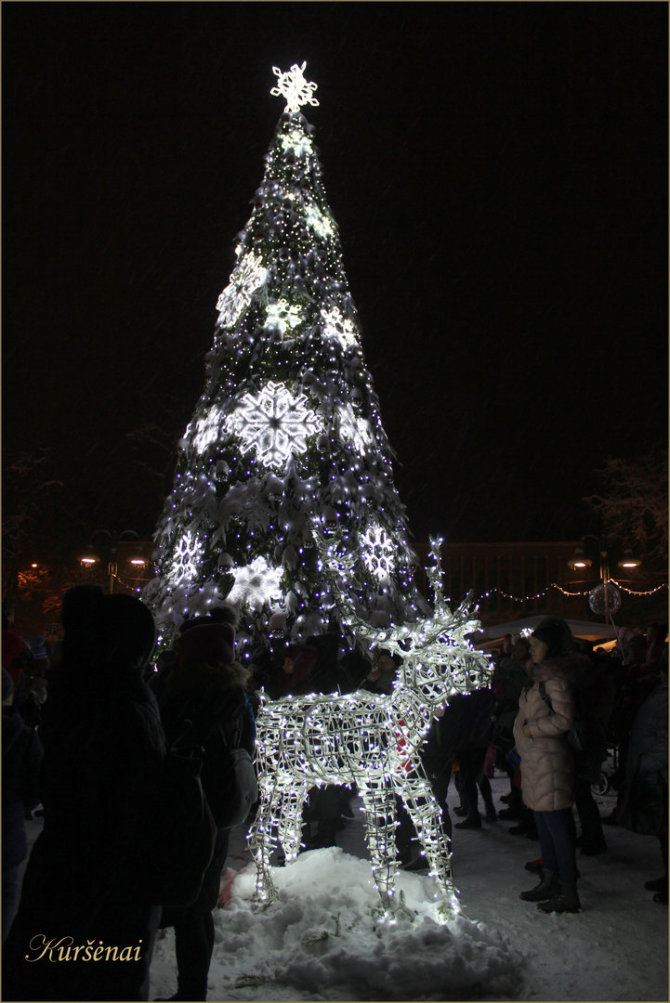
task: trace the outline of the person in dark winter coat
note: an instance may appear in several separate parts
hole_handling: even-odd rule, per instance
[[[575,754],[576,781],[575,788],[575,804],[581,828],[576,844],[584,856],[606,853],[607,847],[598,806],[593,798],[592,787],[600,778],[602,762],[606,757],[608,724],[614,706],[615,692],[614,672],[610,656],[593,652],[584,641],[580,645],[586,658],[575,662],[576,671],[572,675],[575,704],[582,711],[583,748]]]
[[[585,658],[573,652],[573,638],[567,622],[557,617],[545,617],[529,638],[534,673],[520,696],[519,710],[514,727],[515,743],[521,758],[521,785],[523,801],[534,813],[545,870],[542,881],[536,888],[520,893],[523,900],[539,902],[539,908],[546,912],[577,912],[580,907],[576,884],[575,833],[572,810],[575,794],[575,768],[573,754],[566,738],[575,717],[571,679],[576,670],[575,661]]]
[[[458,762],[460,770],[465,769],[462,788],[468,825],[460,824],[460,828],[481,828],[481,821],[477,807],[477,788],[487,748],[495,697],[490,689],[482,688],[471,693],[452,696],[441,714],[432,724],[421,754],[422,763],[442,812],[444,831],[450,840],[452,833],[451,821],[447,804],[447,797],[454,761]],[[493,802],[489,801],[490,810],[494,813]]]
[[[18,906],[20,866],[27,856],[27,842],[24,816],[40,802],[39,785],[42,750],[41,742],[35,729],[27,726],[18,712],[12,713],[14,686],[10,673],[3,667],[2,672],[2,745],[3,749],[2,770],[2,941],[4,945]]]
[[[6,669],[12,678],[14,689],[14,706],[18,711],[22,706],[27,696],[26,673],[33,665],[33,656],[27,641],[11,629],[8,613],[3,603],[2,610],[2,667]]]
[[[287,647],[284,653],[280,670],[273,674],[273,678],[268,682],[268,693],[271,699],[278,699],[290,695],[296,696],[313,692],[312,681],[312,673],[317,661],[317,653],[315,649],[307,645],[292,644]]]
[[[500,812],[498,817],[502,820],[518,820],[522,818],[522,801],[519,785],[515,783],[517,771],[508,758],[514,747],[513,726],[518,710],[519,698],[523,687],[528,678],[527,669],[529,662],[529,646],[526,638],[520,637],[513,645],[511,653],[500,658],[494,672],[491,685],[496,698],[491,742],[496,751],[496,766],[508,775],[510,783],[509,793],[501,799],[507,802],[507,807]]]
[[[78,586],[66,593],[62,610],[64,633],[62,664],[52,670],[42,734],[45,747],[42,776],[44,827],[33,848],[24,877],[20,906],[5,947],[3,962],[4,999],[22,1000],[147,1000],[149,996],[149,965],[160,914],[149,880],[155,814],[152,803],[165,756],[164,736],[155,700],[140,678],[154,646],[155,634],[152,615],[140,601],[127,595],[105,595],[96,587]]]
[[[248,671],[234,660],[234,626],[207,616],[186,622],[175,645],[176,666],[167,679],[160,707],[168,744],[182,733],[187,721],[192,722],[192,740],[204,750],[202,784],[218,829],[213,857],[205,875],[202,889],[194,903],[185,907],[164,909],[161,921],[161,927],[174,927],[178,980],[177,992],[170,1000],[206,1000],[208,974],[214,942],[214,925],[212,912],[218,901],[221,876],[228,850],[229,828],[220,825],[225,811],[225,793],[232,783],[231,767],[226,746],[240,745],[253,755],[255,735],[254,715],[246,691]]]
[[[381,694],[391,694],[393,690],[393,684],[401,659],[384,649],[375,653],[373,664],[368,668],[365,676],[360,685],[362,689]]]
[[[668,653],[666,645],[658,682],[635,715],[631,731],[625,768],[624,788],[619,816],[620,824],[637,832],[658,836],[664,872],[662,876],[645,882],[645,888],[655,892],[655,901],[666,904],[668,900]]]
[[[492,798],[490,783],[484,773],[484,762],[492,730],[492,720],[495,704],[495,696],[492,690],[487,688],[481,688],[467,694],[461,694],[457,698],[462,704],[458,730],[454,743],[454,755],[459,767],[457,783],[463,803],[463,820],[455,824],[455,828],[464,829],[482,828],[481,817],[478,810],[478,786],[486,807],[486,817],[489,822],[497,820]]]

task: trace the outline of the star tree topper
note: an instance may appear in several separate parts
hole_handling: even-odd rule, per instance
[[[313,93],[317,88],[317,83],[307,82],[304,77],[304,71],[307,64],[305,60],[301,67],[294,63],[289,71],[283,72],[277,67],[273,67],[273,72],[278,78],[278,85],[270,90],[272,96],[284,96],[286,100],[286,112],[293,113],[299,112],[301,106],[308,104],[315,106],[319,105],[318,100],[314,98]]]

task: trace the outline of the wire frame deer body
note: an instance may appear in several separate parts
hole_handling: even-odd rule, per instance
[[[336,557],[336,548],[315,531],[323,569],[329,577],[345,625],[361,642],[396,653],[404,660],[390,696],[360,690],[349,694],[314,694],[271,701],[262,696],[257,722],[257,762],[261,803],[248,840],[257,867],[256,898],[266,901],[276,896],[269,860],[280,842],[288,865],[299,853],[302,829],[302,809],[311,786],[356,784],[365,811],[365,832],[374,883],[381,899],[381,914],[391,917],[396,910],[395,881],[398,866],[395,841],[396,795],[403,802],[414,826],[435,883],[442,913],[452,915],[458,911],[457,894],[452,880],[450,842],[444,830],[442,812],[421,764],[420,751],[431,723],[454,693],[471,691],[486,683],[490,672],[486,656],[475,650],[465,636],[479,627],[468,598],[453,614],[444,602],[441,586],[438,541],[432,543],[437,565],[428,573],[436,600],[432,616],[379,630],[359,618],[344,583],[351,582],[352,559]],[[339,579],[332,570],[338,564]]]

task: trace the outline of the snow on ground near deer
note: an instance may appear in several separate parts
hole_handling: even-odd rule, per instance
[[[273,877],[280,899],[262,911],[251,911],[256,877],[253,863],[237,874],[228,906],[216,914],[215,958],[217,999],[442,1000],[510,999],[516,995],[522,979],[523,960],[504,934],[461,916],[443,925],[436,920],[435,887],[431,878],[401,873],[397,885],[405,906],[394,925],[379,925],[375,918],[379,903],[367,860],[355,858],[335,847],[303,853],[291,866],[273,869]],[[157,957],[173,950],[170,935],[157,945]]]

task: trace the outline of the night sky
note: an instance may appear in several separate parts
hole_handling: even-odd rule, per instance
[[[318,83],[319,108],[308,108],[331,209],[339,226],[348,280],[363,323],[364,350],[380,401],[382,419],[397,458],[396,481],[417,540],[437,531],[451,541],[570,540],[594,528],[582,498],[600,487],[598,472],[607,457],[643,454],[667,436],[667,5],[663,3],[53,3],[3,3],[3,443],[5,455],[48,449],[50,474],[63,482],[47,531],[87,535],[98,526],[151,534],[170,478],[150,483],[145,465],[166,466],[199,398],[216,315],[215,304],[231,270],[236,236],[246,223],[283,100],[271,97],[272,69],[307,60],[306,78]],[[143,452],[147,429],[154,422],[168,452]]]

